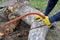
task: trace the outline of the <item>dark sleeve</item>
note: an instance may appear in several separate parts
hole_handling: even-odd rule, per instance
[[[54,15],[50,17],[49,18],[50,22],[53,23],[53,22],[60,21],[60,11]]]
[[[59,0],[49,0],[47,6],[44,14],[48,16],[48,15],[54,7],[58,1]]]

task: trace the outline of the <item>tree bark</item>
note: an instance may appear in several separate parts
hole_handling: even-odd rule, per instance
[[[45,40],[45,38],[49,28],[51,27],[49,26],[42,26],[42,27],[40,26],[45,24],[42,22],[38,22],[35,20],[34,19],[34,15],[29,15],[31,16],[28,16],[24,18],[21,19],[27,23],[27,24],[31,25],[31,30],[29,31],[28,40]],[[19,16],[29,12],[35,12],[42,13],[38,10],[37,10],[34,8],[30,6],[29,5],[28,1],[27,4],[25,0],[20,7],[20,4],[18,4],[18,7],[20,8],[16,8],[14,11],[14,14],[17,14]]]
[[[17,1],[15,0],[9,0],[5,2],[2,2],[0,3],[0,7],[9,6],[15,3]]]
[[[49,26],[42,26],[42,27],[40,26],[45,24],[42,22],[40,22],[40,23],[34,20],[34,15],[29,15],[31,16],[28,16],[24,18],[21,19],[27,23],[27,24],[31,25],[31,30],[29,32],[28,40],[45,40],[45,38],[49,28],[51,27]],[[32,6],[26,5],[25,1],[22,6],[15,10],[15,14],[16,13],[20,15],[22,15],[29,12],[35,12],[42,13],[38,10],[35,10],[37,9],[30,7]],[[39,28],[36,28],[37,27]]]

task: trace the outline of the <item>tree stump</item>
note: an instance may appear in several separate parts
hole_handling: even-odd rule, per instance
[[[22,26],[23,24],[21,24],[20,28],[19,27],[16,30],[18,31],[16,35],[12,35],[12,36],[10,36],[10,37],[4,40],[17,40],[18,39],[18,40],[46,40],[45,38],[46,38],[46,35],[50,27],[50,26],[43,26],[41,27],[42,24],[44,25],[44,23],[43,22],[38,22],[36,20],[34,20],[34,15],[31,15],[21,19],[22,19],[25,23],[24,23],[26,26]],[[17,6],[17,4],[18,4],[18,7],[14,10],[14,14],[17,14],[18,16],[17,17],[26,13],[28,13],[28,12],[38,12],[38,13],[42,13],[38,10],[30,6],[29,3],[27,1],[24,1],[22,0],[23,1],[21,4],[21,5],[17,3],[17,4],[14,4],[14,2],[13,2],[14,5]],[[4,5],[1,5],[1,6],[4,6]],[[17,30],[19,28],[20,30]],[[47,40],[50,39],[47,37],[48,39]],[[8,7],[9,5],[7,5]],[[59,38],[58,40],[60,40]],[[26,30],[26,31],[23,30]],[[16,31],[13,31],[16,32]],[[28,26],[29,25],[29,27]],[[24,29],[22,30],[22,29]],[[27,32],[25,33],[25,32]],[[26,34],[28,34],[26,35]],[[19,35],[17,36],[17,35]],[[52,40],[51,38],[50,38]],[[26,24],[27,24],[27,25]],[[27,27],[26,26],[27,26]],[[30,27],[31,26],[31,27]],[[14,34],[14,33],[13,33]],[[23,34],[24,33],[24,34]],[[54,34],[53,34],[54,35]],[[49,35],[50,36],[50,35]],[[51,36],[52,37],[52,36]],[[53,39],[54,40],[54,39]]]

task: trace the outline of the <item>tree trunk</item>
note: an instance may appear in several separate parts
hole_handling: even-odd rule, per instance
[[[28,0],[7,0],[9,1],[4,1],[2,2],[1,0],[0,5],[0,7],[9,6],[16,3],[17,2],[21,2],[21,3],[25,1],[30,1]]]
[[[15,0],[9,0],[5,2],[2,2],[0,3],[0,7],[9,6],[15,3],[17,1]]]
[[[42,27],[39,27],[40,26],[45,24],[43,22],[41,22],[40,23],[34,20],[34,15],[31,15],[21,19],[26,22],[27,24],[31,25],[31,30],[29,32],[28,40],[45,40],[45,38],[49,28],[50,28],[50,26],[42,26]],[[31,6],[25,4],[25,2],[23,3],[23,5],[21,6],[18,9],[15,10],[15,13],[17,13],[18,15],[22,15],[29,12],[38,12],[38,13],[42,13],[40,11],[33,8]],[[37,28],[38,27],[38,28]]]
[[[31,16],[28,16],[24,18],[21,19],[27,23],[28,24],[32,26],[30,28],[32,29],[29,31],[28,40],[45,40],[45,38],[49,28],[49,26],[42,26],[42,27],[40,26],[45,24],[42,22],[38,22],[35,20],[34,19],[34,15],[29,15]],[[32,8],[32,7],[28,5],[30,4],[26,1],[25,1],[20,5],[19,3],[18,6],[20,8],[16,8],[14,11],[14,14],[18,14],[18,16],[22,15],[29,12],[35,12],[42,13],[40,11],[35,9],[36,8]]]

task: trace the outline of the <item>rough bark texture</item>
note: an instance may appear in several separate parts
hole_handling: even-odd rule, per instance
[[[31,27],[32,31],[31,29],[29,32],[28,40],[45,40],[46,35],[49,28],[49,26],[45,26],[38,28],[37,29],[36,27],[43,25],[45,24],[42,22],[38,23],[38,22],[34,20],[34,15],[29,15],[31,16],[28,16],[22,19],[24,21],[28,24],[32,26]],[[36,12],[41,13],[41,12],[35,9],[30,6],[26,5],[25,1],[22,6],[17,9],[18,13],[16,14],[22,15],[29,12]],[[35,30],[34,28],[35,28],[36,28]],[[16,11],[15,10],[15,12],[16,12]]]
[[[9,6],[12,4],[13,4],[17,1],[15,0],[8,0],[10,1],[2,2],[0,3],[0,7]]]
[[[24,23],[26,25],[25,23],[30,24],[26,26],[22,26],[23,24],[21,24],[21,26],[14,30],[17,30],[17,33],[15,35],[9,36],[9,38],[6,39],[6,40],[17,40],[18,39],[18,40],[45,40],[45,38],[49,28],[49,26],[43,26],[42,28],[41,25],[44,25],[44,23],[43,22],[38,22],[32,18],[34,18],[34,15],[31,15],[24,18],[22,19],[24,22],[26,22]],[[18,8],[14,10],[14,14],[18,14],[18,16],[25,14],[25,13],[27,13],[27,12],[38,12],[41,13],[41,12],[31,7],[31,6],[28,5],[29,3],[28,2],[26,3],[26,1],[25,2],[23,2],[23,5],[20,6],[19,4],[19,8]],[[52,35],[55,35],[53,34],[51,35],[50,38],[51,39]],[[49,36],[47,37],[47,40],[48,40],[48,38]],[[14,34],[14,32],[16,32],[16,31],[13,32],[13,34]],[[28,35],[28,32],[29,32],[29,35]],[[53,40],[56,40],[56,39],[53,39]],[[31,27],[29,25],[31,25]],[[31,30],[29,31],[29,30]],[[25,33],[27,33],[25,34]],[[17,36],[17,35],[19,35]],[[28,3],[28,4],[27,3]],[[4,6],[4,5],[3,5]],[[20,23],[21,23],[21,22]],[[29,26],[29,27],[28,26]],[[40,27],[39,27],[40,26]],[[18,28],[19,28],[19,29]],[[18,30],[17,29],[18,29]],[[60,39],[59,40],[60,40]]]
[[[34,15],[29,15],[31,16],[28,16],[22,19],[24,21],[29,25],[31,25],[30,29],[33,29],[29,31],[29,35],[26,37],[28,37],[27,40],[45,40],[45,37],[49,28],[50,27],[45,26],[37,28],[35,27],[41,26],[43,24],[44,26],[43,22],[38,23],[38,22],[34,20]],[[35,9],[28,5],[29,3],[26,1],[24,1],[21,5],[20,7],[20,4],[19,4],[15,6],[19,7],[14,10],[14,15],[15,13],[19,16],[22,15],[28,12],[36,12],[41,13],[41,12]],[[8,40],[10,37],[7,39]],[[42,23],[42,24],[41,25],[41,23]],[[37,29],[34,29],[35,28]]]

